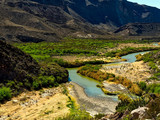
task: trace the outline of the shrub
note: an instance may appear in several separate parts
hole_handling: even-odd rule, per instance
[[[147,87],[146,83],[141,81],[138,85],[139,85],[140,88],[144,91],[145,91]]]
[[[3,88],[0,88],[0,102],[2,102],[6,100],[9,100],[10,99],[12,95],[11,96],[11,92],[10,88],[5,87],[1,87]]]
[[[152,84],[151,84],[147,86],[147,90],[146,91],[150,93],[156,93],[160,94],[160,84],[154,84],[156,83]]]
[[[142,96],[142,91],[137,84],[132,84],[131,88],[129,90],[133,93],[140,96],[141,94]]]
[[[124,94],[121,94],[117,97],[122,101],[120,102],[119,102],[117,107],[116,108],[117,111],[119,112],[123,112],[127,110],[131,111],[139,107],[142,107],[146,105],[147,103],[144,98],[140,97],[142,98],[135,99],[134,97],[134,99],[130,97],[129,96]]]
[[[128,95],[124,94],[120,94],[119,93],[118,98],[123,102],[129,103],[133,101],[132,100]]]

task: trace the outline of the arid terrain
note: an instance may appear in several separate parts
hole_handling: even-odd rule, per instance
[[[116,64],[112,66],[108,65],[104,65],[102,69],[100,70],[103,72],[112,73],[116,75],[117,76],[121,76],[125,77],[130,80],[134,82],[147,81],[147,79],[148,79],[153,75],[150,72],[150,67],[147,65],[149,64],[147,64],[142,61],[139,62],[129,63]]]
[[[40,91],[25,92],[16,97],[14,97],[9,101],[6,103],[1,105],[0,110],[0,119],[7,120],[47,120],[45,119],[52,120],[50,119],[54,120],[55,118],[62,117],[70,113],[69,109],[67,106],[69,100],[67,96],[66,95],[62,93],[63,89],[62,87],[56,87],[58,88],[44,89]]]

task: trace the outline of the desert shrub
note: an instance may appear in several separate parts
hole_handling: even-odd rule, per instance
[[[116,108],[117,111],[119,112],[123,112],[127,110],[131,111],[139,107],[142,107],[146,105],[147,103],[143,97],[137,98],[132,98],[128,96],[130,95],[125,94],[121,94],[117,97],[122,101],[120,102],[119,102]]]
[[[10,88],[5,87],[1,87],[3,88],[0,88],[0,102],[2,102],[6,100],[9,100],[12,96]]]
[[[145,82],[142,81],[138,83],[138,85],[144,92],[146,90],[147,86]]]
[[[160,114],[160,98],[154,98],[156,99],[152,99],[147,105],[148,109],[149,108],[147,112],[150,118],[155,118],[153,119],[158,120],[157,115],[159,112]]]
[[[42,88],[41,81],[35,80],[32,85],[33,89],[38,90]]]
[[[142,96],[142,91],[137,84],[133,83],[135,84],[132,84],[130,89],[129,90],[133,93],[140,96],[141,94]]]
[[[96,114],[95,116],[95,119],[100,119],[106,115],[104,114],[98,113],[100,114]]]
[[[124,94],[119,94],[118,97],[121,101],[128,103],[132,102],[132,100],[128,95]]]
[[[142,60],[143,56],[140,54],[139,54],[135,56],[137,60],[138,61]]]
[[[156,93],[160,94],[160,84],[153,83],[155,84],[151,84],[147,86],[147,92],[152,93]]]
[[[40,76],[35,78],[35,80],[34,80],[32,85],[33,89],[38,90],[42,88],[43,87],[47,87],[45,88],[49,87],[58,86],[58,82],[57,84],[58,80],[56,82],[56,78],[55,77],[51,75],[52,76],[44,76],[40,75]]]

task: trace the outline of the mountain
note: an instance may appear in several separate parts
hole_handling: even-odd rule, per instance
[[[126,0],[32,0],[42,4],[52,5],[61,7],[63,10],[72,16],[78,18],[80,18],[92,24],[97,25],[104,24],[114,26],[119,26],[117,27],[124,25],[128,23],[133,23],[137,22],[141,23],[141,22],[145,23],[149,23],[160,22],[160,10],[156,8],[143,5],[140,5],[135,3],[129,2]]]
[[[160,23],[130,23],[128,24],[127,24],[123,26],[122,26],[115,31],[116,34],[122,35],[126,36],[125,35],[129,36],[127,35],[132,36],[155,36],[160,37]]]
[[[111,34],[119,27],[129,23],[156,23],[160,22],[160,10],[156,8],[129,2],[125,0],[0,0],[0,40],[16,41],[29,42],[54,41],[58,41],[63,38],[69,36],[77,37],[94,38],[102,36],[106,36]]]
[[[53,41],[58,41],[58,40],[63,38],[66,36],[72,36],[80,34],[80,35],[92,33],[93,34],[103,34],[105,33],[101,30],[97,29],[97,28],[90,24],[74,18],[59,7],[40,4],[32,1],[14,0],[7,0],[4,2],[1,1],[0,8],[0,35],[2,40],[16,41],[29,42]]]

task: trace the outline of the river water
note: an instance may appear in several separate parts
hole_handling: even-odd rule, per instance
[[[87,96],[92,97],[98,98],[101,97],[110,98],[114,100],[114,101],[118,101],[118,100],[117,96],[113,96],[105,95],[101,89],[95,86],[101,83],[95,80],[81,75],[77,73],[77,69],[79,68],[71,68],[67,70],[69,71],[69,77],[70,81],[77,83],[79,85],[84,88],[84,90]],[[136,61],[136,57],[135,56],[139,54],[143,54],[148,52],[150,51],[146,51],[144,52],[139,52],[130,54],[123,56],[122,55],[122,59],[127,59],[127,62],[125,63],[131,63]],[[114,63],[113,63],[114,65],[116,64]]]

